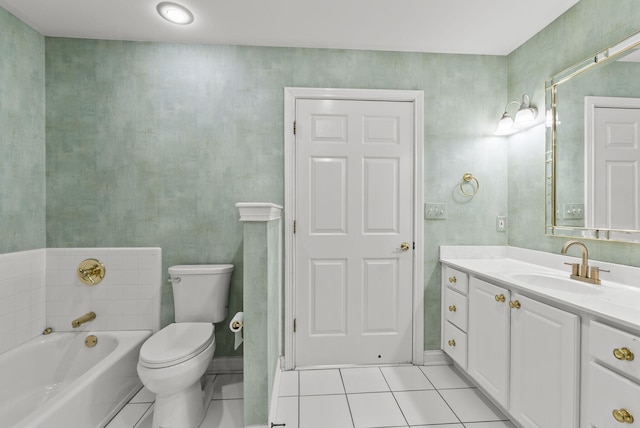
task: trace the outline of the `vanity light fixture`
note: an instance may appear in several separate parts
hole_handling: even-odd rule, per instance
[[[504,112],[494,133],[496,135],[510,135],[533,126],[537,115],[537,109],[530,106],[529,96],[525,94],[522,99],[522,102],[516,101],[512,101],[506,104]],[[507,110],[511,104],[517,104],[520,106],[515,115],[515,119],[513,119]]]
[[[172,23],[180,25],[188,25],[194,21],[194,17],[192,13],[185,7],[179,4],[170,2],[162,2],[157,5],[157,11],[163,18]]]

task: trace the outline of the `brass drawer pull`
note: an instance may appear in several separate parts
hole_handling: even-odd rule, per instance
[[[612,412],[614,418],[617,422],[624,423],[628,423],[630,424],[634,422],[634,418],[632,414],[627,410],[623,408],[621,409],[614,409]]]
[[[457,278],[454,276],[450,277],[449,277],[448,281],[451,283],[455,283],[457,282]]]
[[[624,361],[633,361],[635,357],[633,352],[624,346],[623,348],[616,348],[613,350],[613,354],[616,359]]]
[[[514,300],[509,302],[509,306],[514,309],[519,309],[521,306],[521,304],[518,300]]]
[[[455,340],[449,340],[448,343],[449,346],[455,347],[456,345]]]
[[[448,307],[449,311],[452,312],[456,312],[457,310],[456,306],[454,305],[452,305]]]
[[[504,294],[498,294],[500,295],[495,295],[495,298],[496,302],[505,302],[506,300]]]

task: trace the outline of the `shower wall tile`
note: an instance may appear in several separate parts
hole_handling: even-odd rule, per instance
[[[0,228],[0,254],[41,248],[45,247],[45,77],[44,55],[45,45],[44,37],[0,7],[0,163],[0,217],[2,224]]]
[[[45,264],[46,251],[42,249],[0,254],[0,354],[41,334],[46,326],[45,271]]]
[[[105,330],[149,330],[156,331],[160,328],[161,248],[72,248],[64,249],[52,248],[46,250],[47,325],[58,331]],[[103,281],[96,285],[85,285],[79,279],[76,273],[79,263],[88,258],[99,259],[105,266],[106,273]],[[74,330],[70,321],[90,311],[96,312],[96,319]]]

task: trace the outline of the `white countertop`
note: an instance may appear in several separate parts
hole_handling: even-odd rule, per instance
[[[477,278],[494,283],[542,300],[550,304],[578,314],[588,314],[596,318],[607,320],[640,332],[640,268],[597,261],[589,259],[589,266],[597,266],[610,272],[600,272],[601,286],[569,279],[571,268],[563,263],[580,263],[580,258],[512,247],[462,246],[442,246],[440,250],[440,261],[449,266],[466,271]],[[565,282],[566,287],[558,288],[551,287],[547,284],[538,285],[517,277],[527,274],[545,275]],[[575,248],[572,253],[579,252]]]

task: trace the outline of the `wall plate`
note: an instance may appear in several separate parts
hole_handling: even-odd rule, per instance
[[[425,203],[425,219],[430,220],[445,220],[447,217],[447,203]]]

